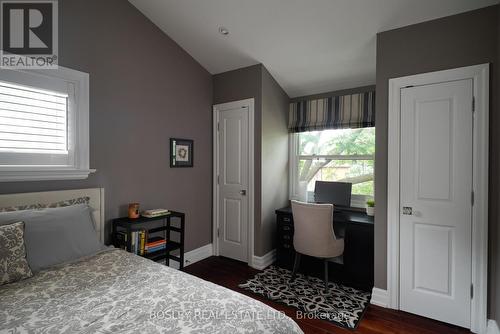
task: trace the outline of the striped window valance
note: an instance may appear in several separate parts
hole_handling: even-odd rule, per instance
[[[314,131],[328,129],[353,128],[370,127],[375,127],[375,91],[356,94],[339,96],[335,96],[319,99],[294,102],[290,104],[289,117],[289,132],[295,132]]]

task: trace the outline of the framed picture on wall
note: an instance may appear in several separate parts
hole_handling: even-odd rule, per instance
[[[189,167],[193,167],[193,154],[194,144],[193,140],[185,139],[174,138],[170,138],[170,167],[174,168]]]

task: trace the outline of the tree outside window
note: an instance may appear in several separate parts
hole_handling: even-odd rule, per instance
[[[372,197],[374,193],[374,164],[375,142],[375,128],[360,128],[358,129],[344,129],[307,132],[295,134],[296,149],[295,147],[297,168],[294,182],[298,185],[306,185],[308,193],[314,191],[315,180],[328,181],[348,182],[353,184],[352,194],[361,196]]]

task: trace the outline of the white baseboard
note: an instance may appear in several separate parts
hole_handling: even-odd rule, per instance
[[[385,290],[374,287],[372,290],[372,294],[370,303],[374,305],[386,308],[388,307],[389,303],[387,290]],[[500,334],[500,330],[496,321],[491,319],[488,321],[486,334]]]
[[[213,246],[211,243],[206,245],[188,252],[184,253],[184,266],[186,267],[192,264],[207,258],[213,255]],[[169,266],[170,267],[175,269],[179,269],[179,264],[177,261],[171,260],[170,259]]]
[[[385,290],[374,287],[372,290],[372,294],[370,303],[374,305],[386,308],[388,307],[388,295],[387,290]]]
[[[500,330],[496,321],[491,319],[489,321],[488,319],[487,330],[486,334],[500,334]]]
[[[260,270],[262,270],[274,263],[276,260],[276,249],[273,249],[273,250],[264,255],[265,256],[259,257],[254,255],[252,259],[253,261],[252,268]]]

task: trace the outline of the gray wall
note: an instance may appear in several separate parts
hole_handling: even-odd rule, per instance
[[[262,145],[261,149],[262,169],[261,224],[259,234],[260,238],[256,238],[255,247],[255,252],[257,256],[263,256],[275,247],[274,243],[276,230],[276,222],[275,209],[286,206],[288,202],[288,158],[288,123],[289,97],[267,70],[264,66],[262,72]]]
[[[254,251],[256,256],[261,256],[273,249],[275,230],[274,209],[286,205],[288,193],[288,171],[287,166],[288,162],[287,122],[287,115],[289,99],[284,91],[261,64],[251,66],[219,74],[213,75],[214,104],[218,104],[250,98],[255,98],[254,150],[255,148],[254,173],[255,190],[254,201]]]
[[[260,236],[261,206],[261,133],[262,88],[262,65],[259,64],[247,67],[214,75],[213,78],[213,98],[214,104],[218,104],[246,99],[250,98],[254,98],[254,153],[255,157],[254,166],[254,248]]]
[[[498,82],[500,61],[498,51],[498,5],[470,12],[380,33],[377,38],[377,73],[376,88],[377,92],[376,117],[377,136],[376,141],[376,203],[377,207],[375,221],[375,286],[384,289],[387,285],[386,265],[387,219],[386,213],[387,205],[387,136],[388,104],[388,79],[397,77],[491,62],[491,81],[490,136],[490,175],[489,200],[490,254],[489,297],[490,295],[489,312],[490,316],[500,319],[500,298],[497,285],[500,280],[499,271],[495,268],[499,260],[498,237],[498,223],[500,203],[499,192],[499,166],[500,133],[497,129],[500,125],[498,98]]]
[[[126,204],[133,201],[140,202],[143,208],[167,207],[186,213],[186,249],[190,250],[211,243],[211,126],[212,76],[126,0],[60,0],[60,65],[90,73],[90,166],[98,171],[86,180],[77,181],[26,182],[0,183],[0,193],[40,191],[92,187],[104,187],[106,192],[106,220],[126,214]],[[176,169],[169,168],[169,137],[181,137],[194,139],[195,151],[194,168]]]

